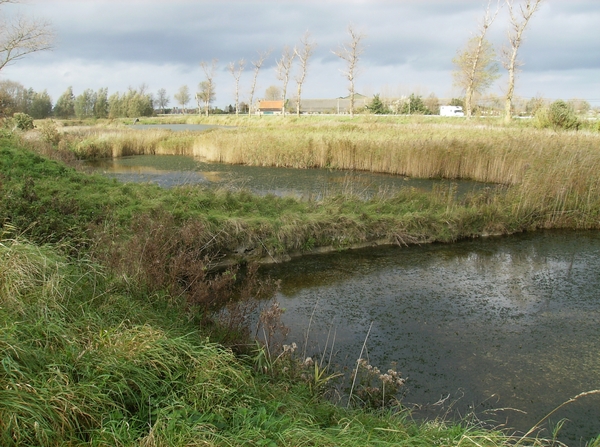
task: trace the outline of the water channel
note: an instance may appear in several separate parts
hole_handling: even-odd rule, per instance
[[[367,342],[369,362],[385,371],[394,362],[407,380],[402,401],[416,417],[463,416],[472,413],[490,425],[525,432],[557,406],[580,393],[600,388],[600,232],[538,232],[507,237],[470,240],[448,245],[439,244],[359,250],[306,257],[264,268],[264,273],[281,280],[281,290],[276,298],[286,310],[282,320],[291,329],[287,341],[303,345],[309,324],[308,355],[321,354],[327,335],[335,333],[335,362],[339,368],[354,366],[370,326],[372,326]],[[140,156],[89,163],[94,169],[124,181],[150,181],[168,187],[184,184],[201,184],[235,189],[245,188],[257,193],[316,198],[340,192],[352,192],[365,197],[406,186],[431,190],[435,182],[387,175],[319,170],[295,170],[227,165],[204,162],[190,157]],[[600,434],[600,396],[594,395],[573,402],[549,418],[552,425],[567,417],[558,439],[575,447]],[[483,186],[466,181],[458,185],[459,193]],[[552,435],[548,427],[541,436]]]
[[[469,181],[452,182],[447,180],[435,180],[411,178],[387,174],[319,169],[293,169],[255,166],[232,165],[207,162],[197,158],[185,156],[143,155],[109,159],[86,161],[85,165],[93,170],[118,179],[124,182],[152,182],[164,187],[171,187],[185,185],[199,185],[236,190],[245,189],[260,195],[273,194],[279,196],[291,196],[307,199],[320,199],[326,196],[340,194],[351,194],[364,198],[368,198],[376,194],[390,194],[404,187],[410,187],[430,191],[435,187],[446,188],[454,184],[459,195],[490,186],[482,183]]]
[[[277,299],[285,311],[283,321],[290,329],[288,340],[303,344],[310,323],[308,355],[320,354],[334,333],[337,366],[353,367],[372,322],[372,328],[367,341],[369,363],[386,371],[393,361],[406,379],[403,404],[414,409],[415,417],[463,416],[472,412],[492,426],[505,425],[524,433],[557,406],[580,393],[600,388],[600,234],[596,232],[543,232],[507,237],[472,240],[451,244],[370,249],[307,257],[267,268],[268,273],[283,283]],[[574,446],[600,433],[600,396],[590,396],[571,404],[550,418],[552,423],[568,418],[558,438]]]

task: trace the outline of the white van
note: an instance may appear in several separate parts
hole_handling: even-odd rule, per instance
[[[440,106],[440,116],[458,116],[462,117],[465,115],[461,106]]]

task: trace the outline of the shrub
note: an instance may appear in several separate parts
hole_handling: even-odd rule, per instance
[[[20,129],[21,130],[29,130],[34,128],[33,119],[30,115],[23,113],[15,113],[13,116],[16,128]]]
[[[74,152],[78,158],[91,160],[112,157],[112,149],[111,145],[108,141],[104,141],[98,140],[91,138],[87,138],[75,145]]]
[[[47,120],[42,123],[39,128],[41,133],[42,140],[53,145],[54,146],[58,146],[60,139],[60,134],[57,127],[56,123],[52,120]]]
[[[535,126],[539,128],[552,128],[556,130],[561,129],[569,130],[570,129],[578,129],[581,124],[577,118],[572,108],[565,102],[561,100],[556,100],[548,107],[539,109],[535,115]]]

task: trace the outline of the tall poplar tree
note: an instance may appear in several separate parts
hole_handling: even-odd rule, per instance
[[[508,73],[508,84],[505,99],[505,122],[510,122],[512,119],[512,108],[516,71],[521,64],[517,59],[518,51],[522,43],[523,37],[523,33],[533,15],[539,8],[543,0],[525,0],[516,7],[515,0],[505,0],[509,11],[510,24],[508,33],[509,47],[505,48],[503,52],[503,64]]]
[[[465,94],[465,114],[468,119],[472,114],[472,101],[474,93],[481,94],[490,87],[493,82],[500,76],[498,73],[499,69],[495,59],[495,52],[493,47],[485,38],[487,32],[500,10],[500,5],[499,0],[495,12],[491,13],[491,6],[492,0],[488,0],[487,6],[484,17],[479,27],[478,33],[468,41],[464,50],[458,53],[453,62],[456,67],[455,71],[453,72],[454,84],[464,90]]]

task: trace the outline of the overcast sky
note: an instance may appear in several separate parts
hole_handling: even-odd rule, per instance
[[[275,77],[275,63],[285,45],[295,46],[307,30],[317,45],[303,89],[303,98],[332,98],[348,95],[347,82],[340,71],[345,65],[331,51],[348,40],[347,27],[351,24],[366,35],[356,91],[366,94],[397,95],[415,93],[425,96],[434,93],[442,99],[462,94],[452,84],[452,59],[476,30],[487,0],[216,0],[23,0],[23,4],[2,6],[3,15],[21,14],[51,21],[57,36],[54,51],[34,54],[2,70],[0,79],[11,79],[37,91],[47,89],[54,101],[71,85],[77,95],[87,88],[109,87],[109,94],[145,84],[152,93],[164,87],[171,97],[185,83],[193,93],[204,78],[199,62],[218,59],[216,106],[223,107],[234,102],[234,78],[227,69],[228,64],[243,58],[248,62],[240,83],[242,100],[247,100],[252,77],[250,61],[257,59],[259,51],[273,50],[259,74],[255,97],[262,97],[267,87],[281,84]],[[526,98],[540,95],[550,99],[584,98],[594,106],[600,106],[600,0],[546,0],[529,24],[519,55],[523,65],[516,82],[516,94]],[[505,7],[489,31],[489,39],[499,51],[506,40],[507,18]],[[488,92],[502,95],[507,81],[503,75]]]

